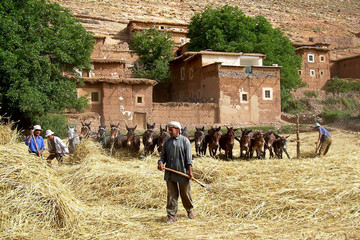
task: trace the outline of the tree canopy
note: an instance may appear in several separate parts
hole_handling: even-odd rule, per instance
[[[0,93],[1,114],[7,114],[17,120],[27,120],[28,124],[40,123],[44,115],[63,112],[66,108],[79,110],[86,106],[86,99],[77,97],[76,84],[80,76],[70,77],[64,76],[63,72],[71,72],[75,73],[74,69],[90,69],[90,55],[92,51],[94,42],[93,38],[77,20],[73,18],[68,10],[55,3],[50,3],[46,0],[20,0],[14,1],[0,0],[0,76],[1,82]]]
[[[139,60],[135,64],[134,69],[136,77],[147,78],[155,80],[161,82],[167,79],[169,75],[169,63],[173,58],[173,47],[174,43],[171,39],[171,34],[165,32],[161,32],[153,27],[140,32],[136,32],[133,37],[130,46],[139,56]]]
[[[246,16],[238,7],[226,6],[214,9],[208,6],[203,13],[198,13],[194,15],[189,26],[188,36],[191,40],[188,46],[188,50],[193,51],[198,51],[206,49],[210,49],[214,51],[256,53],[261,53],[267,55],[263,65],[268,65],[277,64],[282,67],[281,72],[282,109],[286,108],[287,101],[291,96],[290,92],[304,85],[299,76],[298,71],[301,67],[301,57],[296,55],[291,41],[282,33],[280,29],[274,29],[268,21],[262,16],[258,16],[254,18]]]

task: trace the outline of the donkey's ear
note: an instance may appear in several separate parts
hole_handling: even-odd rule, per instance
[[[134,128],[134,131],[137,127],[137,124]]]
[[[201,129],[203,132],[205,129],[204,125]]]
[[[126,123],[126,128],[128,132],[129,130],[129,128]]]
[[[156,123],[153,123],[152,128],[155,128]]]

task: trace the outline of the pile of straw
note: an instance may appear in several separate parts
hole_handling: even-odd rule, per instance
[[[157,170],[158,155],[147,157],[132,157],[126,153],[115,158],[103,153],[96,142],[83,142],[79,146],[77,155],[66,157],[64,165],[54,165],[51,169],[40,159],[27,155],[24,143],[14,144],[7,148],[0,146],[1,155],[0,168],[0,203],[2,207],[0,238],[23,238],[35,239],[42,238],[65,239],[203,239],[356,239],[360,234],[360,186],[359,135],[351,135],[336,131],[331,132],[334,142],[327,156],[322,159],[313,157],[317,133],[305,133],[301,135],[302,158],[298,159],[272,159],[243,161],[239,159],[238,145],[234,152],[235,159],[231,161],[206,157],[194,158],[194,176],[209,187],[204,189],[193,181],[192,186],[196,220],[188,220],[179,200],[178,223],[167,225],[163,223],[166,215],[166,189],[163,173]],[[296,151],[296,142],[290,142],[288,146],[290,155],[294,158]],[[296,137],[291,135],[290,140]]]
[[[15,127],[13,122],[9,121],[6,123],[2,122],[2,119],[0,115],[0,145],[2,145],[13,144],[17,142],[19,138],[19,132]]]

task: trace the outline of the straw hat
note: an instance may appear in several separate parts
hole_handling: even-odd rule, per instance
[[[54,132],[49,129],[45,131],[47,132],[46,133],[45,137],[46,137],[50,136],[54,134]]]
[[[172,127],[176,128],[181,129],[181,124],[180,123],[175,121],[172,121],[167,124],[168,129],[170,127]]]
[[[42,131],[41,126],[39,125],[34,125],[33,130],[34,131],[38,130]]]

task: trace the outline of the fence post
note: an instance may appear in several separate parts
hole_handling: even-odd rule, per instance
[[[300,133],[299,118],[299,114],[297,114],[297,130],[296,134],[297,138],[297,157],[299,160],[300,156],[300,138],[299,133]]]

